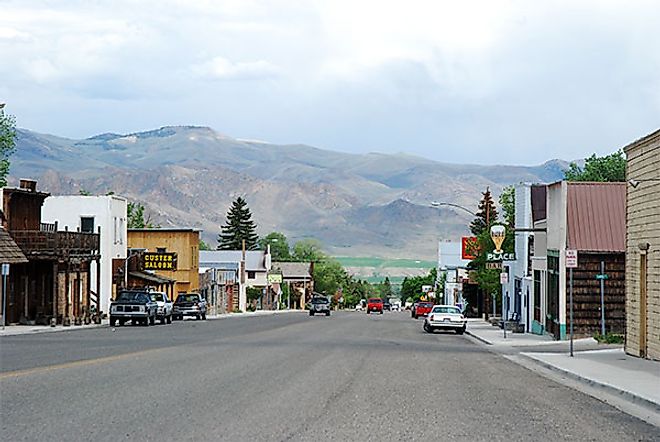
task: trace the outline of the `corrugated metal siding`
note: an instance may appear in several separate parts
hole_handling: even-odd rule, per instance
[[[567,248],[583,251],[600,252],[625,252],[626,230],[626,183],[612,183],[570,182],[568,186],[567,201]]]

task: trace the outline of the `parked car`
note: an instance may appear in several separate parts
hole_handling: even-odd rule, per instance
[[[378,312],[383,315],[383,300],[380,298],[369,298],[367,302],[367,314],[370,314],[372,312]]]
[[[201,319],[206,320],[206,316],[207,306],[206,301],[200,294],[192,293],[183,293],[178,295],[173,306],[173,319],[177,319],[181,320],[186,316],[194,316],[197,320]]]
[[[110,305],[110,311],[109,322],[111,327],[114,327],[117,322],[122,326],[129,320],[135,325],[140,324],[147,326],[155,324],[158,306],[156,302],[152,300],[150,293],[146,290],[121,290],[117,297]]]
[[[388,299],[384,299],[383,302],[383,310],[387,311],[391,311],[392,310],[392,306]]]
[[[363,298],[355,307],[355,311],[364,311],[366,308],[366,302]]]
[[[425,318],[423,327],[426,332],[431,333],[437,329],[445,329],[454,330],[456,333],[461,335],[465,332],[467,324],[467,320],[463,315],[458,307],[449,305],[436,305],[433,306],[429,315]]]
[[[173,308],[173,303],[165,293],[159,292],[151,292],[150,295],[152,300],[158,304],[156,318],[160,320],[161,324],[171,324],[172,320]]]
[[[412,317],[416,319],[422,316],[426,316],[431,310],[433,306],[433,303],[429,302],[417,302],[413,307],[412,313]]]
[[[309,315],[313,316],[318,313],[323,313],[327,316],[330,316],[330,301],[326,297],[320,296],[316,296],[312,298],[309,309]]]

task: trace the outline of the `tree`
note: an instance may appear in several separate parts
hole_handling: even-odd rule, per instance
[[[200,237],[199,244],[199,250],[202,251],[207,251],[211,250],[210,246],[203,240]]]
[[[485,192],[482,193],[483,197],[478,207],[479,209],[475,218],[470,225],[470,230],[476,237],[482,232],[489,229],[489,228],[497,219],[498,214],[489,188],[487,187]]]
[[[285,235],[279,232],[272,232],[264,237],[259,239],[258,244],[260,250],[266,250],[268,245],[270,245],[271,256],[273,261],[287,261],[291,259],[291,255],[289,247],[288,241]]]
[[[623,151],[620,150],[609,155],[602,157],[598,157],[594,154],[585,160],[585,164],[583,168],[579,167],[576,163],[570,163],[569,167],[565,172],[565,179],[569,181],[584,181],[607,182],[626,182],[626,161]]]
[[[381,284],[380,283],[378,288],[380,295],[381,299],[388,299],[392,297],[393,296],[393,292],[391,283],[388,276],[387,275]]]
[[[500,207],[502,208],[503,216],[505,225],[510,228],[515,228],[515,186],[506,186],[502,191],[499,198]]]
[[[242,249],[242,244],[245,240],[246,250],[254,250],[257,246],[258,236],[256,233],[256,227],[246,201],[242,197],[238,197],[233,203],[227,214],[227,221],[221,228],[221,232],[218,236],[218,250],[238,250]]]
[[[423,294],[422,290],[422,286],[427,285],[433,286],[436,283],[437,269],[432,267],[427,275],[410,277],[405,277],[402,283],[401,290],[401,299],[406,300],[410,298],[414,301],[418,301]]]
[[[145,213],[145,208],[142,204],[134,202],[128,202],[127,207],[127,227],[132,229],[139,228],[157,228],[158,226],[154,225],[151,221],[150,214],[145,220],[144,211]]]
[[[4,104],[0,104],[0,187],[5,187],[7,184],[7,177],[9,173],[10,165],[9,157],[15,152],[15,140],[16,136],[15,123],[15,118],[11,115],[4,114]]]
[[[293,252],[293,258],[297,261],[307,262],[311,261],[313,262],[320,261],[328,257],[322,252],[322,244],[318,240],[312,239],[305,239],[300,241],[299,241],[294,245]]]

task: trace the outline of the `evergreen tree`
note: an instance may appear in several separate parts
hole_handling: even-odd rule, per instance
[[[15,141],[16,135],[15,124],[15,120],[13,116],[5,114],[4,109],[4,104],[0,104],[0,187],[3,187],[7,185],[7,177],[9,173],[10,164],[9,157],[15,152]]]
[[[221,228],[221,232],[218,236],[218,250],[238,250],[242,249],[242,241],[245,240],[247,250],[253,250],[257,248],[258,236],[256,233],[256,226],[254,222],[251,218],[252,216],[246,202],[242,197],[238,197],[232,204],[227,215],[227,221]]]
[[[486,191],[482,193],[483,197],[479,205],[479,209],[476,215],[477,215],[470,225],[470,230],[475,236],[479,236],[484,231],[489,229],[490,227],[497,219],[498,214],[489,188],[487,187]]]

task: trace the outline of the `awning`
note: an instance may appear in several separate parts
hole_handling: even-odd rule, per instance
[[[129,272],[129,276],[145,281],[156,284],[172,284],[176,282],[176,280],[150,273],[135,271],[133,272]]]
[[[0,263],[11,264],[27,263],[29,261],[10,235],[4,228],[0,228]]]

